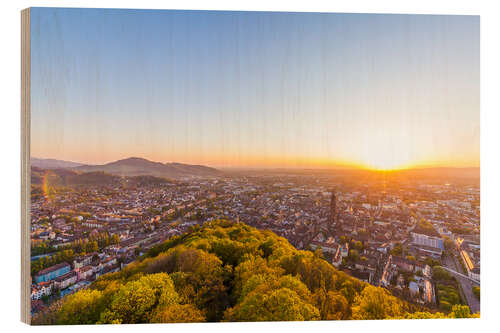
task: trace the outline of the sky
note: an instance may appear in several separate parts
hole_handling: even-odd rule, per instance
[[[479,16],[344,14],[328,13],[242,12],[39,8],[31,10],[31,156],[99,164],[133,156],[163,162],[176,162],[225,167],[353,167],[389,169],[431,166],[479,167]]]

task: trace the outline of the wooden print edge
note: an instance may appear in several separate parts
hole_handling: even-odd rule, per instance
[[[30,57],[30,7],[21,11],[21,321],[27,324],[31,324],[30,284],[30,216],[30,70],[31,66]]]

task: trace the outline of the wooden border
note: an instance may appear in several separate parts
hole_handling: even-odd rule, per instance
[[[31,53],[30,44],[30,9],[28,8],[21,11],[21,321],[29,325],[31,320],[30,287],[31,283],[30,264],[30,163],[30,67],[30,57]]]

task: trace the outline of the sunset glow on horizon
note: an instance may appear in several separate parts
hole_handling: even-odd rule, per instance
[[[31,14],[32,57],[31,88],[31,156],[94,164],[102,164],[129,157],[142,157],[153,161],[198,164],[220,167],[359,168],[375,170],[390,170],[420,167],[479,167],[479,16],[401,15],[188,11],[111,10],[34,8]]]

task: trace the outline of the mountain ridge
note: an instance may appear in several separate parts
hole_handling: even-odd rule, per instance
[[[137,157],[131,157],[100,165],[85,165],[72,168],[75,170],[86,172],[99,171],[122,176],[128,176],[149,175],[173,178],[178,178],[188,176],[215,176],[221,174],[221,171],[207,166],[178,163],[164,163],[147,160],[148,159]]]
[[[190,176],[216,176],[222,174],[222,171],[208,166],[187,164],[176,162],[165,163],[153,161],[139,157],[131,157],[122,159],[99,165],[89,164],[85,164],[68,161],[53,159],[43,159],[32,157],[30,166],[43,169],[66,169],[84,173],[95,172],[102,172],[117,176],[143,176],[147,175],[160,177],[175,178]]]
[[[30,159],[30,163],[32,167],[36,167],[46,169],[56,169],[69,168],[76,167],[84,165],[83,163],[62,160],[50,158],[43,158],[31,157]]]

